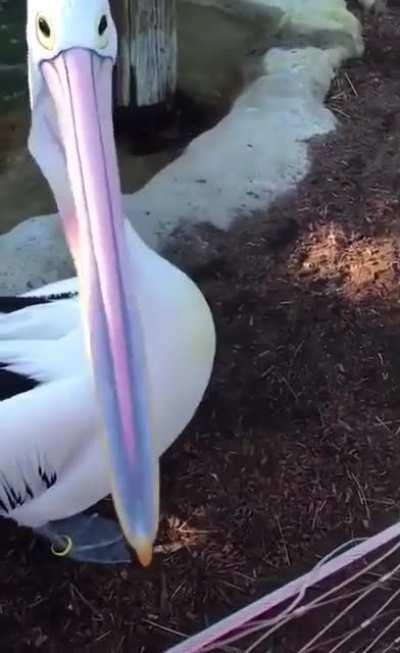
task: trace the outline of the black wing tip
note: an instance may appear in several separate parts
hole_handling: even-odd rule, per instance
[[[6,365],[0,362],[0,402],[11,398],[20,394],[22,394],[34,389],[35,387],[39,385],[39,382],[29,377],[9,370]]]
[[[45,296],[32,296],[28,297],[14,296],[0,296],[0,313],[7,314],[33,306],[41,305],[51,303],[55,301],[77,298],[78,293],[61,293]]]

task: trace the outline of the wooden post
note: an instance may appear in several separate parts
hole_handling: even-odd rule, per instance
[[[177,88],[177,27],[176,0],[112,0],[112,6],[120,41],[117,71],[117,105],[122,106],[132,105],[132,88],[136,87],[136,106],[164,105],[171,106]],[[135,85],[131,83],[134,74]]]
[[[115,99],[117,106],[127,107],[131,104],[132,84],[132,68],[134,45],[131,16],[131,0],[111,0],[111,7],[118,34],[118,39],[119,49],[116,70],[116,78]]]
[[[171,104],[176,91],[177,79],[177,39],[176,0],[133,0],[135,25],[135,62],[136,84],[136,98],[138,106],[147,106],[162,103]]]

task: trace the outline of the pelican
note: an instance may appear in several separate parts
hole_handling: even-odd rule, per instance
[[[77,278],[54,283],[24,296],[0,299],[0,514],[49,538],[58,553],[66,553],[79,560],[110,562],[126,561],[129,543],[143,565],[150,564],[159,521],[159,458],[190,421],[203,396],[211,374],[215,350],[215,331],[209,307],[199,289],[186,275],[145,245],[122,213],[120,184],[112,122],[112,74],[117,52],[117,35],[107,0],[27,0],[27,30],[31,125],[28,147],[54,193],[66,240],[76,266]],[[88,515],[84,512],[111,492],[120,526],[96,514]]]

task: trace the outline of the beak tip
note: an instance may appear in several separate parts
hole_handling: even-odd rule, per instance
[[[151,542],[144,542],[140,544],[141,545],[136,544],[135,549],[137,557],[139,561],[143,567],[147,567],[151,564],[153,557],[153,546]]]

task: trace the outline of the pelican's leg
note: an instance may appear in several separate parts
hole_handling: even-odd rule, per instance
[[[80,514],[70,518],[49,523],[41,528],[36,529],[37,533],[51,542],[53,554],[59,557],[67,557],[79,561],[103,564],[131,563],[131,557],[127,547],[121,530],[117,523],[94,513],[89,515]]]

